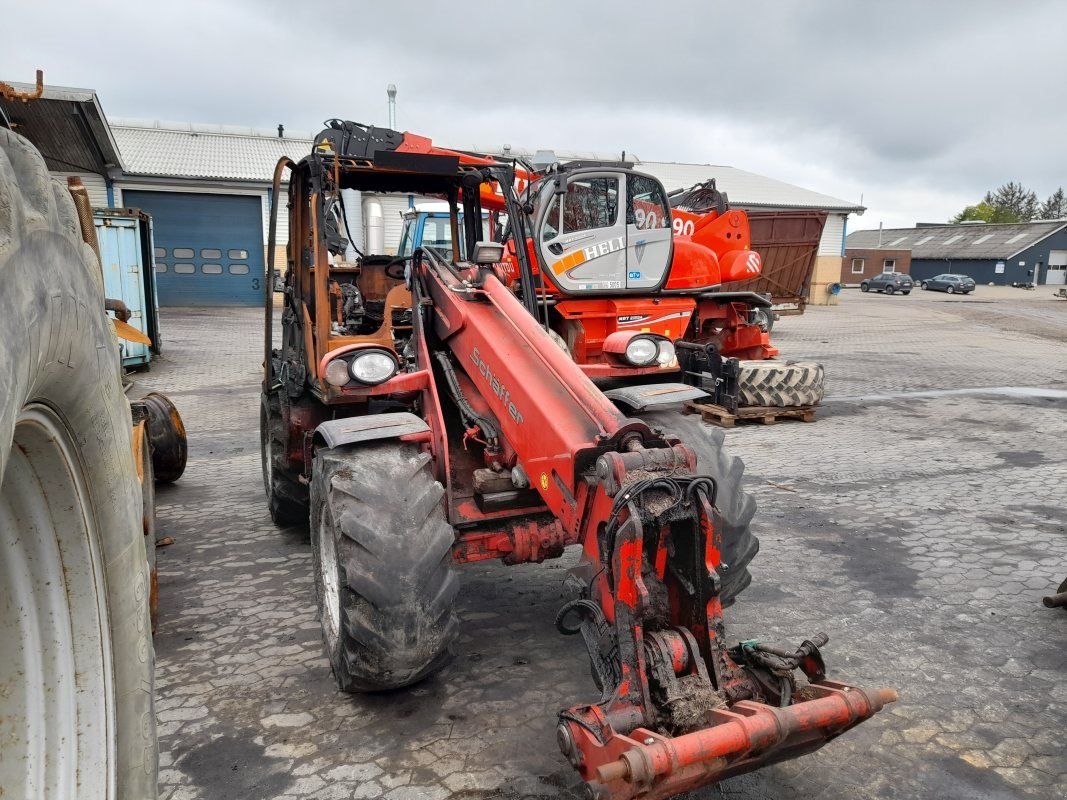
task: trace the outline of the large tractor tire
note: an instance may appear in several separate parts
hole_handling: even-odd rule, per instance
[[[813,362],[792,362],[773,360],[740,361],[739,386],[739,406],[790,407],[813,405],[820,403],[824,395],[824,370],[820,364]]]
[[[727,455],[723,446],[725,435],[723,430],[704,424],[698,415],[686,415],[675,410],[642,412],[639,416],[651,426],[665,433],[678,435],[686,444],[695,450],[698,460],[698,473],[710,476],[717,486],[715,506],[719,513],[716,526],[721,539],[720,551],[722,563],[720,601],[724,607],[731,605],[737,597],[752,581],[747,567],[759,550],[759,542],[749,527],[756,510],[755,500],[745,492],[742,484],[744,465],[739,457]]]
[[[441,669],[451,660],[458,624],[454,609],[459,583],[450,552],[455,536],[446,518],[442,486],[432,476],[430,457],[414,445],[393,442],[363,447],[340,447],[316,453],[311,491],[311,533],[317,595],[326,649],[339,687],[348,693],[395,689],[414,683]]]
[[[309,494],[307,486],[299,482],[289,471],[286,453],[287,435],[277,393],[272,393],[262,397],[260,418],[261,438],[261,462],[264,486],[272,519],[279,527],[307,525],[309,518]]]
[[[5,798],[117,798],[131,800],[156,797],[157,755],[153,701],[153,653],[149,617],[149,573],[142,522],[142,499],[131,441],[131,411],[120,384],[119,345],[106,318],[100,265],[82,238],[73,203],[67,189],[51,180],[40,154],[22,137],[0,128],[0,642],[0,787]]]

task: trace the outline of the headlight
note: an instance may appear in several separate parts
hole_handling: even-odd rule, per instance
[[[336,358],[327,364],[325,370],[325,380],[330,384],[336,387],[340,387],[345,385],[350,382],[349,366],[346,360],[342,358]]]
[[[392,377],[398,369],[398,362],[393,355],[383,350],[366,350],[356,354],[350,363],[349,372],[352,378],[363,385],[376,385],[384,382]]]
[[[659,342],[657,362],[660,366],[667,366],[675,362],[676,358],[676,350],[674,344],[669,339],[664,339]]]
[[[659,352],[659,348],[656,340],[645,337],[634,337],[627,345],[625,351],[625,357],[628,362],[635,366],[647,366],[652,364],[657,358]]]

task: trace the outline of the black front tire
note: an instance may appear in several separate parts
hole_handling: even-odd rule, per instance
[[[948,286],[945,290],[947,294],[954,294],[955,290],[952,286]]]
[[[308,524],[309,504],[309,494],[307,486],[301,483],[290,470],[286,451],[288,438],[278,393],[262,396],[260,420],[261,436],[261,463],[264,486],[272,519],[277,526],[288,527]]]
[[[639,415],[649,425],[666,433],[678,435],[684,443],[694,449],[698,457],[697,473],[712,477],[717,487],[715,505],[718,515],[715,526],[721,537],[720,555],[722,560],[720,601],[724,607],[732,605],[736,598],[752,582],[748,566],[759,550],[759,541],[751,530],[751,522],[756,510],[755,499],[744,490],[743,483],[744,465],[740,458],[728,455],[723,446],[726,432],[703,423],[699,416],[683,414],[676,410],[645,411]]]
[[[863,293],[869,292],[870,288],[869,284],[865,282],[862,282],[860,286],[861,292],[865,292]]]
[[[431,458],[415,445],[393,442],[368,446],[325,449],[316,454],[311,491],[312,525],[311,533],[316,589],[326,650],[339,688],[348,693],[397,689],[420,681],[450,663],[458,628],[455,605],[459,584],[451,553],[454,535],[445,514],[444,487],[433,478]]]
[[[892,295],[896,292],[894,287],[890,285],[891,286],[886,286],[884,290],[884,293],[888,295]]]
[[[920,287],[922,290],[926,290],[930,289],[926,281],[924,281],[920,283]]]

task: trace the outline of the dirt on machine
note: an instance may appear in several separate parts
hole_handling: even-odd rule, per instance
[[[586,646],[598,693],[567,705],[558,715],[557,742],[593,798],[664,797],[815,750],[896,699],[892,689],[865,690],[828,679],[820,651],[828,637],[812,631],[791,646],[728,638],[723,612],[750,582],[748,566],[759,546],[749,527],[756,506],[741,486],[742,464],[723,450],[721,433],[670,407],[621,410],[590,377],[596,363],[579,363],[546,318],[547,297],[530,244],[559,260],[578,242],[543,239],[544,223],[573,184],[583,206],[618,222],[618,252],[642,250],[641,292],[664,289],[675,242],[660,189],[619,167],[585,167],[551,176],[534,207],[515,191],[516,164],[440,148],[421,136],[332,119],[301,161],[280,160],[275,175],[275,198],[289,169],[289,198],[272,208],[270,254],[280,205],[288,205],[289,240],[279,347],[274,348],[274,298],[268,290],[265,300],[265,367],[261,410],[264,478],[272,516],[281,524],[309,524],[323,639],[339,688],[350,693],[396,689],[419,681],[449,663],[462,625],[454,609],[462,564],[491,558],[514,564],[558,557],[569,544],[581,546],[580,562],[569,572],[555,626]],[[412,193],[448,203],[452,252],[426,246],[398,256],[361,252],[349,260],[344,190]],[[600,353],[637,357],[655,375],[672,337],[627,330]],[[483,211],[494,204],[507,216],[507,240],[493,242],[482,234]],[[652,203],[664,212],[663,221],[630,231],[630,220]],[[582,277],[566,267],[552,275],[579,287]],[[568,237],[566,215],[559,215],[556,239]],[[614,180],[616,195],[596,188]],[[605,238],[594,232],[597,255]]]

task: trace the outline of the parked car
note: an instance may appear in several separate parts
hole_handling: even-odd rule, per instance
[[[898,291],[905,295],[909,294],[913,287],[912,279],[907,274],[896,272],[878,274],[871,278],[863,280],[860,285],[861,292],[876,291],[892,294]]]
[[[975,290],[976,286],[974,279],[967,275],[953,274],[941,274],[920,282],[920,286],[923,290],[942,291],[952,294],[957,293],[967,294]]]

